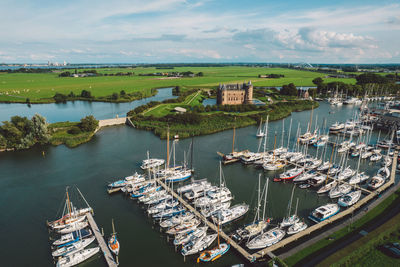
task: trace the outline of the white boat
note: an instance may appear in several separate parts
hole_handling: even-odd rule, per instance
[[[363,171],[362,173],[358,173],[356,174],[352,177],[351,178],[348,183],[351,185],[356,184],[362,183],[363,182],[369,179],[369,176],[364,173]]]
[[[337,179],[340,181],[345,180],[349,178],[355,174],[355,171],[350,168],[350,166],[349,166],[344,169],[344,170],[339,173]]]
[[[341,196],[350,192],[352,188],[351,185],[345,184],[341,184],[331,189],[331,191],[329,193],[329,197],[332,198],[336,198]]]
[[[192,240],[196,238],[201,238],[205,236],[208,228],[207,226],[203,226],[205,227],[200,227],[194,230],[181,234],[176,235],[174,240],[173,243],[176,246],[181,245],[187,243]]]
[[[294,152],[291,157],[289,161],[293,163],[295,163],[304,158],[304,155],[300,152]]]
[[[186,221],[188,221],[195,217],[193,213],[182,213],[184,214],[177,215],[165,220],[161,221],[160,223],[160,227],[164,228],[168,228],[173,227]]]
[[[296,222],[295,224],[291,225],[288,229],[287,234],[291,235],[294,234],[295,234],[304,230],[308,227],[306,223],[302,222]]]
[[[259,160],[263,158],[263,153],[258,153],[250,152],[240,157],[241,162],[247,165],[250,164],[254,163],[254,162]]]
[[[86,219],[86,215],[82,215],[84,216],[79,216],[73,217],[70,219],[69,220],[65,220],[64,224],[57,224],[52,227],[53,230],[58,230],[63,229],[73,224],[84,221]]]
[[[81,229],[81,230],[67,234],[61,236],[60,239],[55,240],[52,245],[57,246],[59,246],[68,243],[72,243],[81,239],[86,238],[92,235],[92,234],[91,230]]]
[[[210,206],[219,202],[221,203],[226,202],[232,200],[232,196],[230,191],[227,187],[223,187],[221,188],[217,188],[216,190],[208,191],[204,197],[197,198],[194,202],[195,207],[199,208],[203,208],[209,206]]]
[[[322,160],[320,159],[313,159],[309,162],[311,163],[306,165],[308,166],[306,166],[307,168],[312,170],[317,168],[322,164]]]
[[[319,174],[321,175],[317,175],[311,178],[308,182],[311,186],[316,187],[322,184],[326,181],[327,177],[325,175]]]
[[[333,124],[329,129],[330,132],[337,132],[343,130],[345,126],[343,123],[341,123],[337,122]]]
[[[310,179],[317,175],[315,172],[308,172],[304,173],[294,178],[293,181],[295,183],[301,183],[306,182]]]
[[[285,217],[280,224],[280,228],[288,227],[300,221],[300,218],[295,214],[288,217]]]
[[[380,187],[385,183],[385,179],[380,175],[375,175],[377,176],[372,177],[371,181],[369,182],[368,187],[374,190],[379,188]]]
[[[208,206],[205,207],[201,209],[200,213],[206,217],[209,217],[218,211],[223,209],[227,209],[230,207],[231,203],[230,201],[226,202],[216,203],[215,204]]]
[[[332,163],[328,162],[330,161],[326,161],[316,169],[318,170],[316,171],[325,171],[332,167]]]
[[[184,170],[179,170],[175,171],[171,174],[164,177],[165,178],[165,182],[178,182],[186,180],[190,178],[192,174],[192,170],[186,169],[182,169]]]
[[[183,222],[167,230],[166,233],[172,235],[181,234],[197,228],[200,224],[201,223],[199,219],[195,218],[192,219],[184,222]]]
[[[347,207],[351,206],[357,202],[358,202],[361,196],[361,190],[357,190],[348,193],[340,197],[338,201],[338,204],[343,207]]]
[[[272,171],[280,170],[281,169],[286,165],[284,161],[278,160],[273,161],[268,163],[263,164],[263,167],[265,170]]]
[[[146,159],[142,161],[141,169],[145,170],[148,169],[154,169],[161,166],[165,163],[165,160],[163,159],[152,158],[150,159]]]
[[[212,235],[207,235],[201,238],[195,238],[184,245],[180,253],[184,256],[192,255],[200,252],[204,250],[209,247],[212,243],[217,238],[217,234],[210,234]]]
[[[147,211],[148,214],[155,214],[160,212],[166,209],[168,209],[176,207],[178,204],[179,206],[179,201],[175,200],[176,199],[172,199],[169,201],[165,201],[158,204],[154,206],[149,208]]]
[[[208,184],[200,184],[196,187],[192,189],[184,194],[184,197],[190,201],[192,201],[202,196],[204,196],[204,192],[206,192],[212,190],[216,190],[217,188],[216,186],[212,186],[209,182]]]
[[[382,158],[382,154],[378,153],[375,153],[370,156],[370,161],[374,162],[377,161],[381,160]]]
[[[392,163],[392,158],[389,156],[385,156],[384,159],[383,164],[382,162],[383,166],[390,167]]]
[[[364,151],[363,153],[362,151],[361,157],[362,159],[366,159],[372,156],[373,152],[372,154],[372,151]]]
[[[279,228],[275,228],[270,230],[255,237],[249,241],[246,245],[249,249],[260,249],[271,246],[272,245],[279,242],[281,240],[282,240],[285,235],[285,231]]]
[[[243,216],[247,213],[249,209],[249,205],[245,204],[238,204],[226,209],[220,210],[215,213],[211,216],[212,219],[216,225],[224,225],[242,217]]]
[[[335,204],[326,204],[316,209],[310,214],[309,219],[317,223],[318,223],[327,219],[333,216],[339,212],[341,210],[340,209],[339,205]]]
[[[295,167],[295,168],[288,170],[281,174],[280,174],[279,178],[285,180],[293,179],[294,178],[298,176],[302,173],[303,173],[304,169],[305,168],[301,168]]]
[[[84,239],[82,239],[67,246],[64,246],[57,249],[52,252],[52,256],[54,257],[65,256],[69,255],[83,249],[92,243],[95,239],[95,238],[93,235],[92,237]]]
[[[212,184],[205,180],[200,180],[202,181],[194,181],[191,183],[187,185],[179,187],[177,190],[178,195],[179,194],[183,194],[187,193],[196,188],[206,186],[208,186]]]
[[[100,247],[94,247],[96,248],[91,248],[78,251],[68,256],[60,258],[57,262],[56,266],[59,267],[67,267],[74,266],[88,259],[100,251]]]
[[[389,178],[390,174],[390,171],[388,167],[385,166],[381,168],[377,171],[377,174],[381,176],[386,179]]]
[[[262,120],[260,120],[260,124],[258,128],[256,136],[260,138],[265,136],[266,134],[263,130],[262,124]]]
[[[71,233],[82,229],[88,226],[88,223],[85,221],[81,222],[78,222],[70,224],[64,228],[63,229],[59,229],[58,228],[57,233],[64,234]]]
[[[329,192],[332,188],[336,187],[337,183],[337,181],[332,181],[328,183],[320,188],[317,192],[319,194],[321,194]]]

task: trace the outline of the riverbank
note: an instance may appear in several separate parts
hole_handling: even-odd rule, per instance
[[[297,112],[319,107],[319,103],[314,101],[302,100],[282,102],[269,105],[264,108],[242,113],[234,112],[215,111],[200,113],[193,113],[169,115],[163,117],[145,116],[139,114],[131,116],[131,119],[136,128],[151,131],[162,139],[166,139],[168,126],[172,136],[179,135],[179,138],[187,138],[192,136],[196,136],[216,133],[222,131],[234,128],[240,128],[258,124],[260,120],[265,120],[268,115],[270,121],[280,120],[288,116],[293,112]]]
[[[74,128],[75,129],[79,128],[79,122],[63,122],[59,123],[54,123],[49,125],[48,128],[51,136],[49,142],[50,145],[56,146],[61,145],[65,145],[70,148],[74,148],[91,140],[95,133],[95,131],[79,131],[74,132]]]

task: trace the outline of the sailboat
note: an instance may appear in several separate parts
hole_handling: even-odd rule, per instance
[[[74,266],[88,259],[100,251],[100,247],[94,247],[96,248],[91,248],[78,251],[70,255],[65,257],[61,257],[58,261],[56,265],[56,267],[67,267]]]
[[[251,238],[263,231],[265,229],[266,229],[270,222],[270,219],[265,219],[265,211],[267,196],[269,179],[268,178],[264,189],[264,207],[262,219],[260,221],[260,193],[261,173],[259,176],[258,197],[258,201],[256,213],[255,217],[252,223],[244,226],[238,229],[232,237],[238,241],[242,241],[242,240]]]
[[[120,248],[120,245],[118,240],[117,239],[117,234],[115,230],[113,218],[112,220],[112,226],[113,232],[108,241],[108,246],[111,251],[117,256],[118,256]]]
[[[293,196],[295,188],[295,186],[294,185],[292,191],[291,195],[291,198],[288,207],[288,212],[287,217],[284,218],[280,225],[281,228],[287,227],[292,225],[298,222],[300,219],[297,215],[298,200],[297,198],[296,210],[295,214],[291,215],[290,216],[292,206]]]
[[[173,171],[169,173],[169,174],[165,176],[165,182],[177,182],[184,181],[190,178],[192,174],[192,170],[186,168],[186,164],[185,162],[183,168],[179,168],[178,170],[175,164],[175,148],[176,140],[174,140],[173,143],[173,161],[174,165],[172,169]],[[169,145],[169,133],[168,131],[167,138],[167,142]],[[168,158],[166,168],[169,169],[169,160]]]
[[[220,243],[219,232],[219,226],[220,224],[218,222],[217,234],[218,246],[210,250],[207,250],[201,253],[197,260],[197,263],[201,262],[199,261],[207,262],[211,262],[216,260],[219,258],[229,250],[230,246],[230,244],[228,243]]]
[[[265,136],[266,133],[261,129],[263,129],[262,126],[262,119],[260,119],[260,124],[258,128],[256,136],[260,138]]]

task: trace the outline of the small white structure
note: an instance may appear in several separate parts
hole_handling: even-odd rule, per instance
[[[175,107],[174,110],[175,112],[180,113],[181,113],[181,114],[186,112],[187,110],[185,108],[179,107]]]

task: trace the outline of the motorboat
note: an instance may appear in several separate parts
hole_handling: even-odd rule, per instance
[[[206,192],[212,190],[217,190],[218,188],[219,187],[213,186],[209,183],[207,184],[200,184],[196,187],[193,188],[189,191],[185,193],[184,192],[184,197],[190,201],[192,201],[200,197],[204,196],[204,192]]]
[[[150,207],[147,211],[148,214],[155,214],[163,211],[164,210],[173,208],[179,205],[179,201],[178,201],[174,199],[170,199],[172,200],[162,202],[152,207]]]
[[[351,206],[357,202],[358,202],[361,196],[361,190],[355,190],[357,191],[352,191],[340,197],[338,201],[338,204],[343,207],[347,207]]]
[[[164,228],[168,228],[173,227],[186,221],[188,221],[194,218],[194,214],[189,212],[190,213],[185,212],[185,213],[180,214],[170,217],[172,218],[167,218],[167,219],[160,222],[160,227]]]
[[[196,229],[189,231],[185,233],[179,234],[176,235],[174,240],[173,243],[176,246],[181,245],[187,243],[192,240],[196,238],[201,238],[205,236],[207,232],[208,227],[206,226],[202,227],[200,227]]]
[[[200,220],[196,218],[193,218],[193,219],[186,221],[171,228],[166,231],[166,233],[171,235],[182,234],[195,229],[201,224]]]
[[[233,238],[239,242],[243,240],[249,239],[257,235],[263,231],[268,227],[270,220],[268,219],[266,220],[259,220],[240,228],[236,230],[234,235],[231,237]]]
[[[265,164],[263,164],[263,167],[265,170],[272,171],[280,170],[281,169],[286,165],[284,161],[280,160],[276,160]]]
[[[329,129],[330,132],[338,132],[344,129],[345,125],[342,123],[337,122],[333,124]]]
[[[298,233],[306,229],[309,226],[306,223],[302,222],[298,221],[300,222],[297,222],[289,227],[287,231],[287,234],[290,235]]]
[[[201,209],[200,213],[206,217],[209,217],[215,213],[220,210],[227,209],[230,207],[231,203],[232,202],[228,201],[226,202],[222,202],[213,204],[209,206],[207,206]]]
[[[91,248],[78,251],[72,254],[65,257],[61,257],[57,262],[56,267],[67,267],[74,266],[88,259],[100,251],[100,247],[94,247],[96,248]]]
[[[165,160],[163,159],[151,158],[149,159],[150,158],[143,160],[141,165],[141,169],[145,170],[150,169],[154,169],[161,166],[165,163]]]
[[[388,167],[385,166],[381,168],[377,171],[377,174],[381,176],[386,179],[389,178],[390,174],[390,171]]]
[[[364,182],[369,179],[369,176],[367,175],[363,172],[362,173],[358,173],[356,174],[352,177],[351,178],[348,182],[350,185],[358,184]]]
[[[317,223],[321,222],[327,219],[328,219],[336,214],[340,211],[340,208],[338,204],[326,204],[316,209],[309,215],[309,219]]]
[[[191,183],[187,185],[179,187],[177,190],[177,193],[180,194],[184,194],[189,192],[196,188],[201,187],[206,187],[211,186],[211,183],[205,180],[197,180],[199,181],[194,181]]]
[[[217,238],[217,234],[210,234],[212,235],[207,235],[201,238],[194,238],[185,244],[184,244],[180,253],[184,256],[192,255],[200,252],[204,250],[209,247],[212,243]]]
[[[168,209],[163,211],[152,215],[153,219],[158,219],[169,218],[183,213],[186,211],[185,208],[178,206],[175,207],[170,209]]]
[[[316,187],[320,185],[325,182],[327,178],[326,176],[321,174],[322,175],[317,175],[311,178],[308,182],[311,186]]]
[[[212,215],[211,216],[212,219],[215,224],[220,225],[224,225],[242,217],[243,216],[247,213],[249,209],[249,205],[242,203],[244,204],[238,204],[231,207],[227,209],[223,209],[218,211]]]
[[[370,181],[368,185],[369,188],[375,190],[382,186],[385,182],[385,178],[380,175],[375,175],[377,176],[373,176]]]
[[[220,188],[218,186],[215,190],[211,190],[206,192],[206,196],[201,197],[196,199],[194,202],[195,207],[200,208],[201,208],[215,204],[219,202],[222,202],[220,203],[231,201],[232,197],[230,190],[226,187],[225,188],[224,186]]]
[[[282,240],[285,235],[285,231],[279,228],[275,228],[260,234],[255,237],[249,241],[246,245],[249,249],[260,249],[271,246],[272,245],[279,242],[281,240]]]

